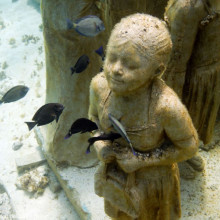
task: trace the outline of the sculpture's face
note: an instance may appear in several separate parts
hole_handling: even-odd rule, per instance
[[[156,64],[150,60],[148,60],[144,57],[140,55],[136,48],[134,47],[130,41],[122,42],[113,38],[109,43],[108,47],[104,66],[104,70],[107,81],[109,86],[111,90],[118,94],[124,95],[135,92],[138,89],[150,82],[154,78],[154,74],[156,70]]]

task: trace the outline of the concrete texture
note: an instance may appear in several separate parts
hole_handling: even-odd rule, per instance
[[[37,150],[36,151],[30,154],[28,154],[22,157],[16,158],[15,161],[18,171],[20,172],[28,168],[31,168],[40,164],[44,162],[46,162],[46,160],[44,156],[41,151],[40,147],[39,147],[35,149]]]
[[[89,99],[89,85],[93,76],[98,73],[102,64],[101,59],[94,51],[102,45],[105,48],[112,27],[123,17],[136,12],[146,12],[162,18],[167,0],[148,1],[144,0],[135,1],[131,0],[112,1],[106,0],[102,1],[86,0],[41,0],[41,9],[43,22],[46,63],[47,82],[46,83],[46,102],[58,102],[64,105],[65,109],[62,114],[58,123],[47,127],[44,132],[46,135],[46,150],[56,162],[83,167],[89,167],[97,161],[94,152],[87,156],[84,153],[87,147],[88,134],[77,134],[68,139],[64,141],[64,137],[73,122],[80,117],[87,117],[88,113]],[[86,15],[96,15],[101,18],[104,22],[106,30],[94,38],[81,36],[73,30],[67,30],[66,19],[73,21]],[[79,74],[71,76],[70,72],[70,67],[74,65],[79,57],[84,54],[88,55],[90,59],[90,63],[87,69],[83,72]]]

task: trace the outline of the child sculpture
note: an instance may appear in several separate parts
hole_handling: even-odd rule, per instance
[[[101,131],[107,133],[111,131],[116,132],[108,119],[109,112],[122,123],[138,155],[133,155],[127,143],[121,137],[113,142],[107,141],[97,141],[94,145],[101,163],[95,175],[95,193],[104,198],[105,206],[105,212],[114,219],[162,220],[179,219],[181,214],[180,201],[179,176],[177,162],[191,158],[196,152],[198,148],[198,136],[188,112],[172,89],[167,86],[160,78],[166,67],[170,54],[172,45],[170,37],[165,24],[157,18],[144,14],[135,14],[124,18],[115,26],[111,34],[107,47],[104,71],[93,78],[90,87],[90,97],[89,118],[98,124]],[[166,145],[168,139],[172,144]]]

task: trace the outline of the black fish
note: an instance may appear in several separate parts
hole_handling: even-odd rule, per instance
[[[92,137],[88,139],[89,145],[87,148],[86,153],[86,154],[90,153],[90,146],[94,144],[96,141],[103,140],[109,140],[113,142],[114,140],[119,138],[122,137],[119,133],[110,132],[109,134],[104,134],[106,133],[99,135],[101,136],[93,137]]]
[[[44,105],[39,109],[38,109],[36,113],[35,114],[32,119],[35,122],[25,122],[28,126],[29,130],[31,130],[35,125],[40,126],[48,124],[54,120],[55,118],[57,123],[58,121],[60,116],[64,108],[65,107],[61,104],[57,103],[49,103]]]
[[[101,56],[103,62],[105,58],[105,56],[104,51],[102,46],[96,50],[94,51],[100,56]]]
[[[80,73],[84,71],[87,67],[89,63],[89,57],[86,55],[82,55],[77,61],[74,67],[71,67],[71,74],[78,73]]]
[[[16,101],[22,98],[26,95],[29,90],[29,88],[25,86],[21,85],[17,85],[19,86],[16,86],[7,91],[4,95],[0,101],[0,105],[2,103],[8,103]]]
[[[126,141],[129,145],[133,153],[133,154],[137,156],[137,155],[134,149],[133,148],[132,144],[129,137],[128,136],[125,129],[121,123],[112,115],[109,112],[108,116],[111,123],[117,132],[121,134],[121,135]]]
[[[68,133],[65,137],[65,139],[67,139],[73,134],[81,132],[81,133],[90,132],[94,130],[98,129],[97,124],[92,121],[86,118],[80,118],[76,120],[72,125]]]

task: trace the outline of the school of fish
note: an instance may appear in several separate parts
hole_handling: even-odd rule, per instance
[[[67,30],[71,30],[73,29],[79,34],[86,37],[94,37],[106,29],[102,21],[99,17],[92,15],[88,15],[74,21],[74,22],[69,19],[70,18],[66,19],[67,25]],[[64,109],[63,105],[59,103],[47,103],[40,107],[36,112],[30,122],[25,122],[27,125],[30,132],[35,126],[40,126],[47,125],[55,120],[57,124],[59,119]],[[86,150],[86,154],[90,153],[90,148],[96,141],[105,140],[109,140],[113,143],[115,139],[124,138],[129,144],[131,148],[134,155],[136,155],[129,138],[122,124],[115,118],[109,113],[109,119],[112,125],[116,132],[104,133],[103,132],[98,136],[89,138],[88,141],[89,145]],[[96,123],[86,118],[79,118],[74,121],[71,127],[66,135],[63,139],[69,139],[73,134],[80,133],[91,132],[98,129]],[[28,86],[21,85],[17,85],[8,90],[2,97],[0,101],[0,104],[5,103],[9,103],[17,101],[25,97],[29,90]],[[81,73],[86,70],[90,62],[89,57],[83,53],[78,59],[73,67],[70,67],[71,75]],[[103,46],[101,46],[93,52],[97,53],[101,58],[104,62],[105,56]],[[100,71],[103,70],[101,66]]]

